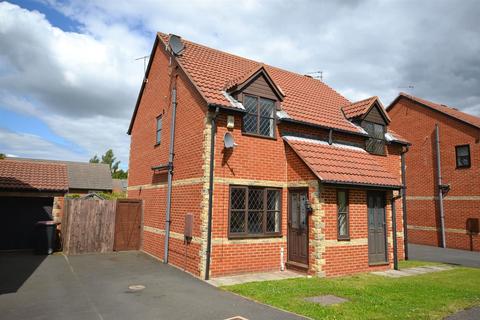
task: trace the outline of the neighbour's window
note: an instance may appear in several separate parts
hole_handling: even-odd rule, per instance
[[[374,123],[367,121],[363,121],[362,126],[368,134],[370,138],[366,142],[366,150],[371,153],[381,155],[385,155],[385,126],[380,124]]]
[[[230,202],[229,231],[230,237],[255,236],[262,236],[277,235],[281,233],[280,222],[281,224],[281,190],[277,189],[237,186],[230,187]]]
[[[337,235],[339,240],[349,240],[349,220],[348,191],[346,190],[338,190],[337,193]]]
[[[161,115],[157,117],[156,132],[156,144],[160,144],[161,142],[162,123],[162,115]]]
[[[246,95],[245,94],[243,104],[246,110],[246,113],[243,118],[243,131],[247,133],[270,137],[274,137],[275,121],[275,101],[268,99]]]
[[[457,168],[467,168],[471,166],[470,150],[469,145],[460,145],[462,146],[457,146],[455,147],[456,151],[456,164]]]

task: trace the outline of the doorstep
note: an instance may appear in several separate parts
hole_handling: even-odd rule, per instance
[[[206,282],[216,287],[233,285],[251,282],[266,281],[271,281],[306,277],[306,274],[297,272],[290,270],[283,271],[278,271],[258,273],[252,273],[237,275],[214,278]]]

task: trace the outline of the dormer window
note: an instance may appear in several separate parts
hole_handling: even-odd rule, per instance
[[[363,120],[362,123],[362,128],[368,133],[369,137],[366,143],[366,150],[372,154],[383,155],[385,154],[385,126],[383,125]]]
[[[275,135],[275,101],[270,99],[263,98],[258,96],[244,95],[243,104],[246,110],[246,113],[243,118],[243,131],[246,133],[273,138]]]

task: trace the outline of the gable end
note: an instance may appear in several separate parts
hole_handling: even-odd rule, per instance
[[[379,124],[386,125],[389,123],[389,120],[379,108],[382,108],[377,104],[379,103],[374,103],[374,104],[368,112],[363,116],[363,120]]]

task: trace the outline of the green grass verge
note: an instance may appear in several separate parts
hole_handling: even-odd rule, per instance
[[[224,287],[223,289],[245,296],[257,301],[315,319],[441,319],[447,315],[468,307],[480,305],[480,269],[466,268],[455,268],[451,270],[401,278],[389,278],[368,274],[363,274],[354,276],[328,279],[322,278],[301,278],[276,281],[256,282]],[[304,297],[331,294],[342,297],[347,298],[349,302],[327,307],[304,301]]]

